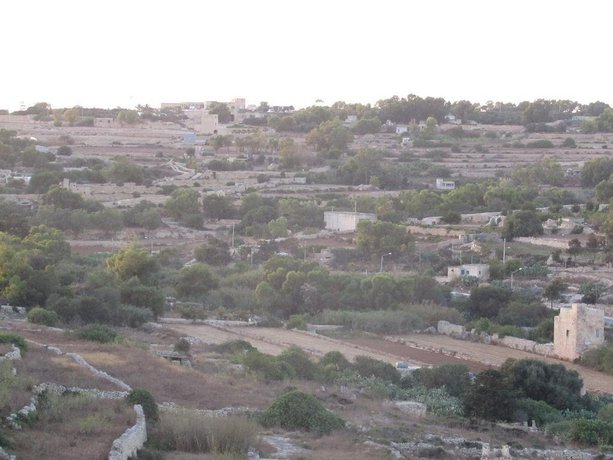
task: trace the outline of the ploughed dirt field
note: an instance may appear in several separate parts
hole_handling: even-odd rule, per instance
[[[365,355],[388,362],[405,361],[417,365],[437,365],[447,363],[458,363],[465,364],[473,371],[480,371],[490,367],[499,367],[507,358],[522,359],[537,359],[552,363],[562,364],[580,373],[587,391],[613,393],[613,377],[567,362],[504,347],[464,341],[440,335],[411,335],[399,337],[377,338],[362,338],[342,340],[330,338],[306,332],[272,328],[238,327],[215,327],[207,325],[183,324],[165,324],[165,326],[181,334],[198,338],[206,343],[215,344],[230,340],[242,339],[248,341],[262,352],[277,355],[290,345],[295,345],[316,356],[321,356],[329,351],[338,350],[351,360],[360,355]]]

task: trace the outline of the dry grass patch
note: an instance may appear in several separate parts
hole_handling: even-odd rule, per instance
[[[303,437],[300,441],[300,446],[308,450],[308,454],[297,454],[291,457],[292,460],[297,460],[301,458],[307,458],[310,460],[330,460],[328,459],[343,460],[368,459],[373,460],[388,460],[392,458],[388,450],[364,444],[364,440],[345,432],[337,432],[330,435],[321,437]]]
[[[31,346],[29,351],[22,360],[15,363],[18,373],[30,375],[37,383],[45,382],[84,388],[95,388],[105,390],[118,390],[117,386],[106,380],[98,378],[88,370],[80,366],[69,357],[62,355],[57,355],[40,347]]]
[[[64,460],[99,459],[106,459],[113,440],[121,435],[126,428],[134,424],[135,417],[133,409],[123,400],[102,400],[82,395],[67,394],[62,396],[50,395],[42,398],[36,419],[22,430],[11,434],[11,441],[18,459],[60,459]]]
[[[163,412],[158,423],[151,430],[151,443],[160,449],[194,453],[208,453],[238,455],[245,455],[249,447],[256,443],[259,426],[255,421],[243,416],[215,417],[204,415],[198,412],[183,409],[175,412]]]
[[[30,376],[19,374],[21,373],[13,374],[13,361],[2,361],[0,364],[0,415],[4,417],[9,415],[13,412],[20,409],[29,402],[34,381]]]

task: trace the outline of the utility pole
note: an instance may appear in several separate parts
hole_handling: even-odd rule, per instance
[[[503,258],[502,262],[504,267],[506,260],[506,238],[503,238]]]

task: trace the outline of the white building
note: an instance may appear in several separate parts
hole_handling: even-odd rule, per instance
[[[468,276],[477,278],[482,281],[486,281],[489,280],[490,274],[490,269],[488,264],[466,264],[458,266],[448,266],[448,279],[450,282],[459,279],[463,278]]]
[[[436,189],[441,190],[454,190],[455,188],[455,182],[453,181],[447,181],[441,178],[437,178],[436,181],[435,185]]]
[[[408,125],[396,125],[396,134],[399,135],[403,134],[408,132]]]
[[[325,229],[340,232],[351,231],[355,231],[357,227],[358,222],[365,220],[371,221],[373,222],[377,220],[376,214],[372,213],[342,212],[333,211],[328,212],[324,212]]]

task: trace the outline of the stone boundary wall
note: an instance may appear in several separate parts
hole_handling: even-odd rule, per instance
[[[147,432],[145,416],[141,405],[134,405],[134,410],[136,414],[136,423],[125,431],[121,436],[113,441],[112,447],[109,453],[108,460],[125,460],[136,455],[137,451],[142,448],[147,439]]]
[[[553,343],[541,344],[531,340],[510,336],[501,338],[496,334],[491,335],[484,333],[477,333],[475,330],[467,332],[464,326],[453,324],[442,320],[437,323],[437,333],[449,336],[461,340],[476,341],[488,344],[500,345],[505,347],[533,353],[548,357],[558,358],[554,351]]]
[[[66,353],[66,355],[72,358],[76,362],[80,365],[86,368],[99,377],[109,381],[115,384],[124,390],[131,391],[132,389],[129,385],[122,381],[112,376],[107,373],[96,368],[90,364],[83,358],[79,355],[75,353]]]

